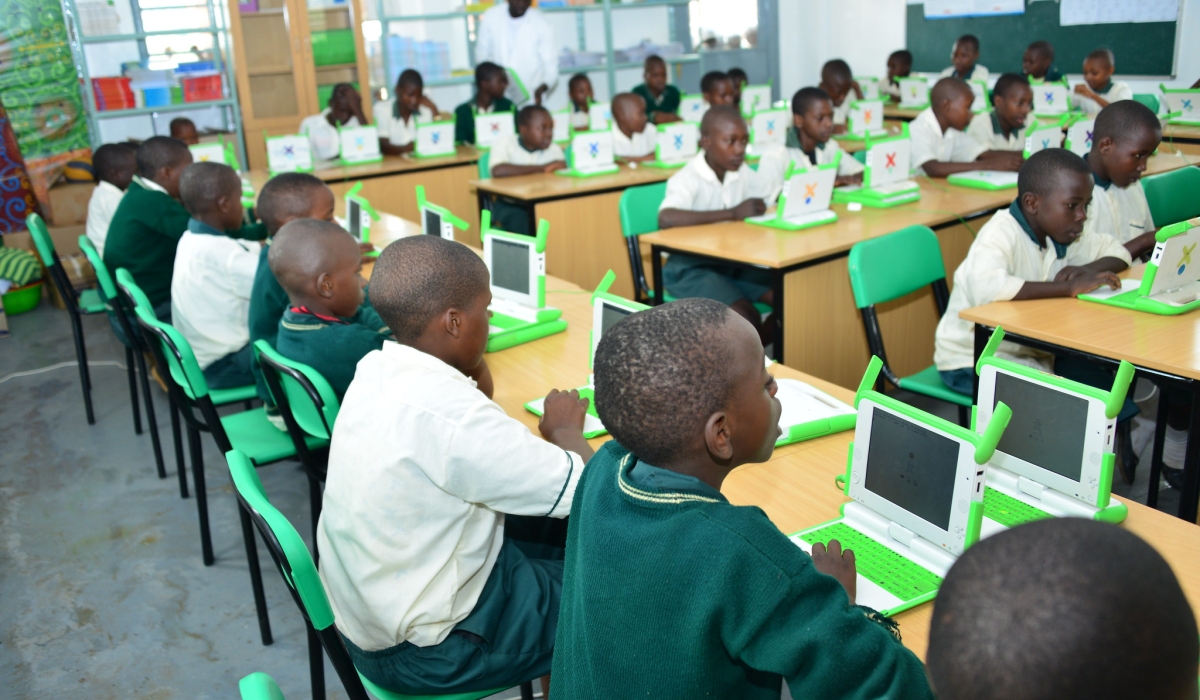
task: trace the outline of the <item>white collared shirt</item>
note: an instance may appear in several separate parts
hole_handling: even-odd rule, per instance
[[[1111,104],[1117,101],[1133,99],[1132,89],[1127,83],[1112,80],[1110,89],[1106,93],[1099,95]],[[1084,112],[1090,117],[1095,117],[1102,109],[1098,102],[1091,98],[1071,91],[1070,96],[1073,107]]]
[[[987,68],[977,63],[974,67],[972,74],[969,78],[962,79],[972,81],[978,80],[987,81],[990,74]],[[939,78],[952,77],[957,68],[952,65],[946,68],[940,73]]]
[[[396,97],[384,101],[376,102],[373,107],[373,117],[379,137],[387,139],[394,146],[405,146],[416,140],[418,122],[429,123],[434,120],[434,116],[428,108],[422,105],[415,114],[410,114],[408,120],[401,119],[395,116],[395,105]]]
[[[125,192],[109,182],[101,180],[93,191],[89,200],[86,221],[86,235],[102,258],[109,226],[113,216]]]
[[[914,176],[926,174],[922,165],[930,161],[965,163],[975,161],[987,148],[977,142],[962,131],[952,128],[947,128],[944,133],[930,106],[922,111],[910,124],[911,150],[911,160]]]
[[[1097,183],[1093,186],[1093,198],[1088,208],[1088,217],[1085,226],[1095,232],[1112,236],[1123,244],[1144,233],[1156,229],[1140,178],[1125,189],[1112,184],[1106,189]]]
[[[737,172],[727,172],[723,181],[718,179],[715,173],[705,160],[705,152],[701,151],[667,181],[666,193],[659,210],[674,209],[696,211],[715,211],[733,208],[750,198],[765,198],[770,194],[765,182],[744,162]]]
[[[835,126],[840,125],[845,125],[848,119],[848,115],[851,109],[851,103],[857,99],[856,96],[852,96],[851,94],[847,94],[841,105],[833,105],[833,123]]]
[[[506,3],[500,3],[487,10],[479,19],[475,56],[476,63],[490,61],[513,71],[518,75],[528,94],[527,102],[532,101],[537,88],[544,83],[552,91],[558,80],[558,59],[559,47],[552,26],[538,9],[530,7],[521,18],[512,18]],[[517,87],[511,79],[507,96],[520,106],[522,105]]]
[[[971,367],[974,363],[974,324],[958,317],[962,310],[994,302],[1012,300],[1027,281],[1036,282],[1052,281],[1063,267],[1085,265],[1104,257],[1118,258],[1129,264],[1130,256],[1124,246],[1110,236],[1089,232],[1087,227],[1077,240],[1068,246],[1066,256],[1059,260],[1051,240],[1043,250],[1031,239],[1013,215],[1006,209],[998,212],[982,227],[970,248],[967,256],[953,275],[953,288],[947,308],[936,329],[934,364],[942,371]],[[1051,369],[1047,354],[1005,341],[1000,347],[998,356],[1047,370]]]
[[[182,235],[177,246],[171,286],[172,323],[191,345],[201,370],[227,355],[238,351],[249,342],[249,303],[261,248],[257,242],[236,240],[225,235],[187,232]]]
[[[657,127],[649,121],[642,132],[635,132],[631,136],[627,136],[623,133],[618,125],[614,121],[612,128],[614,155],[620,157],[640,157],[655,153],[657,142]]]
[[[538,165],[544,165],[557,161],[566,160],[562,149],[558,144],[553,143],[546,149],[534,151],[528,151],[519,143],[519,133],[512,133],[501,137],[492,145],[489,160],[489,175],[496,166],[504,163],[521,166]]]
[[[331,108],[326,108],[321,113],[307,117],[301,122],[298,132],[308,136],[314,160],[328,160],[337,158],[340,152],[340,139],[338,128],[329,123],[328,117],[331,112]],[[361,126],[356,116],[352,116],[343,126],[347,128]]]
[[[581,457],[544,441],[479,391],[474,381],[433,356],[391,341],[362,358],[342,403],[330,446],[328,473],[317,537],[321,559],[320,574],[341,632],[362,649],[374,652],[408,641],[421,648],[438,644],[472,611],[491,572],[504,539],[504,514],[567,517],[584,463]]]
[[[879,81],[879,87],[881,95],[884,94],[900,99],[901,93],[899,83],[893,84],[885,77]]]
[[[997,131],[993,119],[994,112],[985,112],[974,115],[965,133],[987,150],[1024,152],[1025,148],[1025,127],[1015,130],[1007,137],[1001,132]]]
[[[865,166],[848,153],[843,151],[834,138],[815,149],[816,162],[814,162],[799,148],[789,147],[782,143],[772,144],[763,154],[760,160],[757,173],[770,194],[768,203],[777,198],[783,187],[788,166],[794,160],[801,169],[833,163],[839,152],[841,156],[838,168],[838,176],[850,176],[861,173],[865,170]]]

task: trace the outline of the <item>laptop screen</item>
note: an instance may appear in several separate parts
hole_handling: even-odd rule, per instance
[[[922,426],[875,407],[873,411],[865,485],[868,490],[944,530],[948,530],[954,491],[960,443]]]
[[[493,285],[522,294],[530,294],[530,259],[529,246],[519,243],[491,237],[492,263],[491,268]]]
[[[355,240],[361,240],[361,206],[359,202],[353,199],[348,199],[346,208],[349,231]]]
[[[605,302],[601,306],[601,335],[608,332],[614,325],[627,316],[634,312],[630,309]]]
[[[1081,477],[1087,425],[1088,405],[1086,400],[1001,372],[996,372],[995,402],[1002,401],[1012,409],[1012,418],[997,447],[1003,453],[1076,481]]]
[[[425,208],[424,213],[424,234],[441,236],[441,224],[442,220],[440,214],[429,208]]]

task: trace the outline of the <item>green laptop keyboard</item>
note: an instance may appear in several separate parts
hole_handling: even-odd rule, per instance
[[[810,545],[819,542],[825,544],[836,538],[844,549],[853,550],[858,574],[869,580],[903,601],[907,601],[938,589],[943,579],[890,549],[878,543],[841,522],[837,522],[822,528],[802,534],[801,538]]]
[[[984,500],[984,516],[1006,527],[1012,527],[1037,520],[1055,517],[1047,512],[1027,504],[992,488],[988,487],[985,491]]]
[[[1140,294],[1139,289],[1134,289],[1108,297],[1108,301],[1118,301],[1122,303],[1133,303]]]

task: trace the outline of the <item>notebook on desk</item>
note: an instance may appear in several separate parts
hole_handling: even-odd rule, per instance
[[[1162,315],[1177,315],[1200,308],[1200,217],[1164,227],[1156,235],[1156,246],[1141,280],[1122,280],[1122,287],[1118,290],[1102,289],[1079,296],[1079,299]]]
[[[620,167],[615,163],[612,131],[607,128],[603,130],[575,132],[572,136],[567,154],[568,169],[556,170],[556,174],[571,177],[590,177],[618,172]]]
[[[1006,171],[975,170],[952,174],[947,177],[947,181],[951,184],[964,187],[994,191],[998,190],[1016,188],[1018,184],[1018,173]]]
[[[549,225],[546,220],[539,220],[536,237],[491,229],[491,211],[484,210],[481,214],[481,234],[484,252],[483,256],[489,272],[492,301],[488,308],[491,313],[487,351],[494,352],[567,330],[567,322],[561,318],[561,310],[545,305],[545,249]]]
[[[802,169],[793,161],[789,166],[775,212],[761,216],[747,218],[746,223],[792,231],[835,222],[838,218],[836,213],[829,208],[841,155],[840,151],[833,163]]]
[[[810,554],[814,543],[837,539],[844,549],[854,550],[857,572],[857,603],[891,615],[932,599],[954,560],[979,539],[983,516],[984,468],[1003,432],[1010,411],[1001,403],[986,433],[982,436],[869,389],[877,378],[883,362],[874,357],[856,395],[857,412],[854,442],[850,446],[843,491],[853,500],[843,505],[839,518],[793,534],[790,539]]]
[[[979,376],[978,404],[974,416],[976,429],[986,429],[999,402],[1011,408],[1012,417],[987,467],[982,537],[1034,520],[1055,517],[1080,517],[1116,523],[1123,522],[1128,508],[1110,495],[1115,462],[1116,421],[1134,374],[1134,366],[1122,360],[1110,392],[1091,387],[994,356],[1005,331],[997,328],[975,366]]]
[[[920,189],[918,183],[910,178],[911,164],[911,144],[907,122],[902,125],[900,135],[880,139],[866,138],[865,143],[865,168],[861,185],[849,185],[836,188],[833,195],[833,202],[844,203],[857,202],[873,208],[885,208],[920,200]]]

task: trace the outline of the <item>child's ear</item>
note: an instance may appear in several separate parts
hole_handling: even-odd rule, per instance
[[[445,311],[443,315],[443,322],[446,332],[451,336],[456,339],[460,337],[462,329],[462,313],[457,308],[450,308]]]
[[[794,127],[798,129],[802,129],[804,121],[803,115],[793,113],[793,123]]]
[[[707,449],[715,461],[726,462],[733,458],[733,450],[732,437],[728,417],[725,412],[717,412],[710,416],[705,425],[705,441]]]
[[[316,281],[316,289],[317,293],[321,298],[328,299],[332,298],[334,294],[334,286],[332,277],[326,272],[322,272],[318,277]]]
[[[1021,198],[1021,202],[1020,202],[1022,209],[1032,215],[1036,215],[1040,203],[1040,199],[1036,193],[1030,192],[1026,192]]]
[[[1104,136],[1095,143],[1094,147],[1098,149],[1102,155],[1107,155],[1112,149],[1114,145],[1114,139],[1110,136]]]

